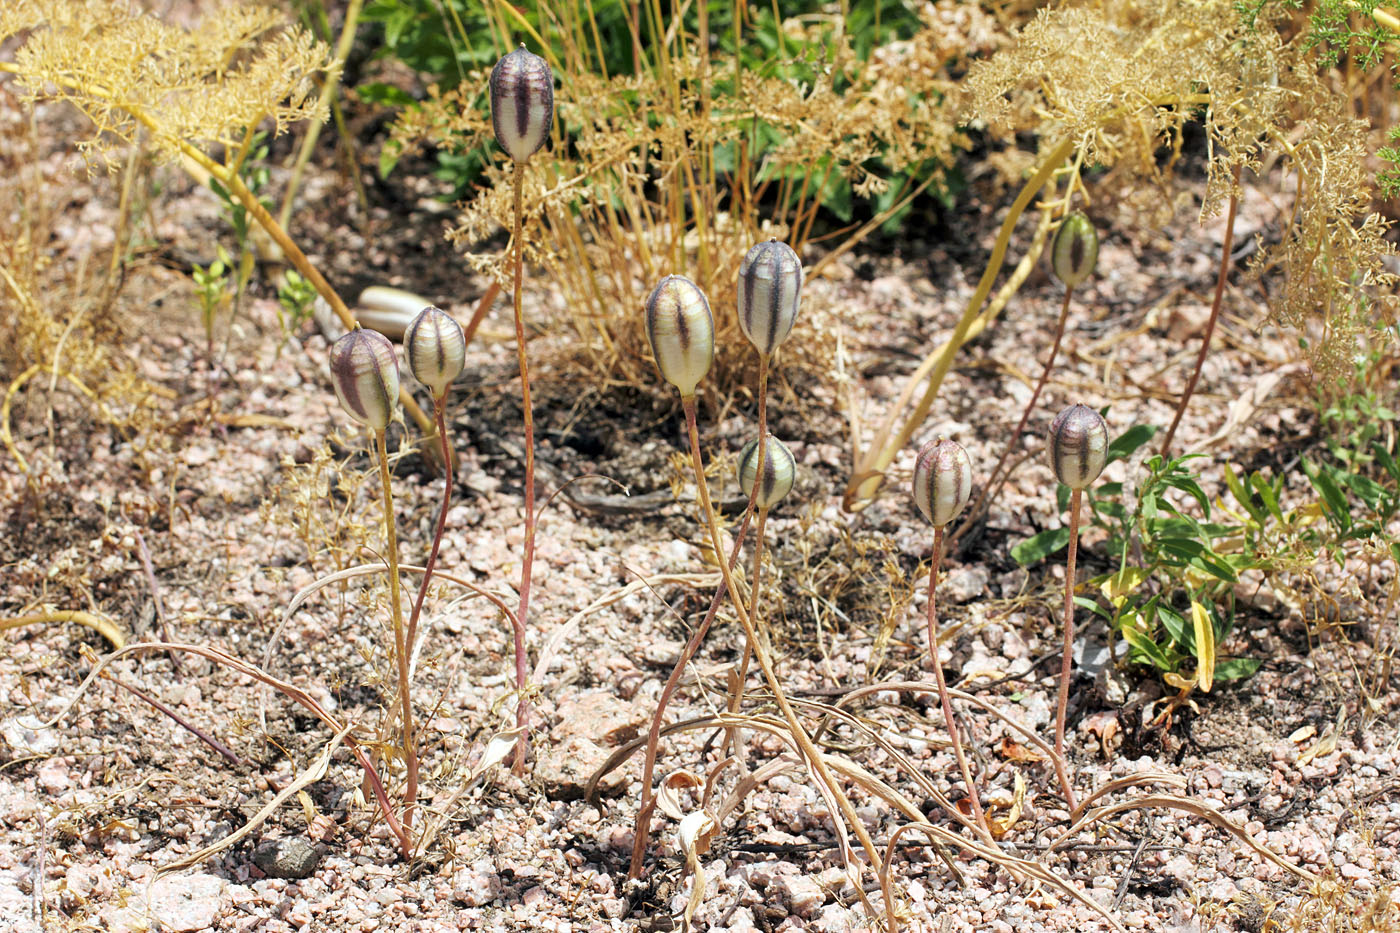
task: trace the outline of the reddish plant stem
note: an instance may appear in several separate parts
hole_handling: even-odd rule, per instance
[[[416,633],[421,611],[438,556],[453,488],[453,478],[452,455],[445,427],[445,411],[446,391],[441,398],[434,398],[435,421],[445,468],[445,482],[442,502],[436,524],[434,536],[420,585],[407,627],[407,645],[411,660],[416,642]]]
[[[654,796],[651,791],[658,746],[665,710],[678,685],[684,669],[693,657],[708,632],[727,591],[723,578],[700,625],[684,648],[664,686],[653,715],[645,752],[642,785],[642,797],[634,832],[634,842],[629,874],[630,879],[639,878],[649,836],[650,818],[655,806]],[[731,571],[736,562],[748,530],[752,513],[747,510],[737,532],[729,560]]]
[[[513,171],[514,315],[522,398],[525,457],[524,495],[524,539],[519,594],[518,624],[515,641],[516,688],[518,692],[517,725],[522,731],[517,742],[512,770],[515,775],[523,774],[528,744],[528,732],[523,731],[527,724],[529,709],[526,693],[527,661],[524,635],[527,624],[536,528],[534,466],[534,428],[523,313],[523,254],[522,231],[524,162],[516,162]]]
[[[938,573],[944,548],[944,525],[935,527],[934,551],[929,572],[927,607],[928,641],[932,667],[938,688],[946,726],[958,765],[966,787],[975,822],[985,840],[990,844],[994,842],[980,803],[979,797],[961,741],[960,730],[955,717],[939,657],[937,633],[936,596]]]
[[[1018,423],[995,466],[985,487],[968,512],[967,516],[950,537],[949,550],[953,549],[960,538],[980,517],[984,503],[988,505],[994,500],[1007,478],[1001,475],[1011,451],[1018,446],[1019,440],[1056,360],[1064,331],[1073,291],[1073,287],[1066,287],[1050,354]]]
[[[246,763],[225,744],[184,719],[170,707],[136,687],[104,672],[104,678],[129,692],[163,714],[228,760],[233,766],[240,767]]]
[[[1238,205],[1238,191],[1241,169],[1237,164],[1233,174],[1234,183],[1228,206],[1222,245],[1221,259],[1209,317],[1193,371],[1179,401],[1173,420],[1163,441],[1160,452],[1164,460],[1168,458],[1172,440],[1196,387],[1210,347],[1222,304],[1223,294],[1228,279],[1232,250],[1233,233]]]
[[[1065,754],[1065,731],[1067,708],[1072,667],[1074,602],[1077,543],[1082,493],[1082,489],[1076,488],[1072,490],[1069,510],[1069,537],[1066,566],[1064,613],[1064,634],[1062,662],[1057,704],[1055,753],[1057,760],[1057,769],[1068,809],[1072,812],[1076,809],[1075,798],[1064,766]]]
[[[664,712],[677,687],[684,668],[698,649],[711,625],[727,591],[727,579],[722,578],[700,626],[684,648],[664,687],[653,716],[645,752],[642,785],[642,798],[634,830],[634,842],[629,871],[629,879],[639,878],[649,837],[650,820],[655,804],[651,788]],[[759,455],[762,459],[766,442],[766,392],[768,368],[768,354],[759,354],[759,403],[758,412],[760,444]],[[750,494],[728,561],[729,572],[733,572],[753,515],[758,487],[757,482]],[[717,559],[722,559],[722,554],[716,552]],[[746,641],[746,661],[749,647]]]
[[[777,706],[798,749],[799,755],[805,759],[811,773],[830,794],[850,830],[854,833],[870,861],[872,869],[878,874],[883,863],[878,849],[841,785],[834,779],[821,751],[816,746],[801,723],[787,698],[772,661],[759,638],[742,600],[733,597],[732,604]],[[707,524],[713,548],[717,554],[722,553],[722,538],[706,481],[697,425],[695,396],[691,395],[682,400],[701,510]],[[720,569],[731,594],[736,594],[729,565],[721,560]]]

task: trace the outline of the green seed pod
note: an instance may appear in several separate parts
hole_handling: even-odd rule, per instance
[[[1056,232],[1052,244],[1052,267],[1055,274],[1067,288],[1074,288],[1083,283],[1095,270],[1098,252],[1098,236],[1093,224],[1083,212],[1076,211],[1067,215]]]
[[[499,144],[516,163],[525,162],[540,149],[550,134],[553,115],[553,78],[551,69],[544,59],[529,52],[522,46],[501,58],[494,67],[489,81],[493,128]]]
[[[462,328],[452,317],[434,306],[428,306],[418,313],[404,334],[405,351],[410,370],[418,381],[429,387],[435,398],[442,398],[450,385],[464,368],[466,344]]]
[[[775,239],[751,247],[744,258],[739,269],[737,304],[739,322],[744,333],[761,354],[771,354],[790,334],[799,310],[803,273],[800,260],[792,247]]]
[[[1098,412],[1082,404],[1075,404],[1061,411],[1053,421],[1048,434],[1047,451],[1051,467],[1058,480],[1073,489],[1083,489],[1095,481],[1105,467],[1109,440],[1106,422]]]
[[[913,493],[916,506],[929,522],[940,528],[952,521],[967,506],[972,490],[972,469],[970,459],[962,445],[950,440],[940,438],[923,446],[917,455],[913,483]]]
[[[779,503],[792,489],[795,478],[795,458],[789,448],[770,433],[764,446],[764,462],[757,495],[754,500],[756,509],[766,510]],[[742,449],[739,456],[739,486],[744,495],[754,496],[755,483],[758,476],[758,456],[759,440],[755,438],[747,443]]]
[[[659,282],[648,299],[645,307],[646,329],[656,362],[664,378],[679,390],[683,398],[694,396],[697,386],[712,366],[714,355],[714,325],[713,316],[706,296],[690,279],[677,275],[669,275]]]
[[[341,405],[351,417],[377,431],[384,431],[392,419],[399,397],[399,372],[397,359],[391,342],[379,333],[361,328],[346,333],[331,348],[330,363],[334,386]]]

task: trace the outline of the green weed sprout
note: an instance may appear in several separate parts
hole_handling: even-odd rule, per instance
[[[396,409],[400,385],[398,365],[393,345],[382,335],[366,329],[356,329],[343,336],[331,347],[330,362],[335,391],[343,409],[355,420],[366,426],[372,434],[381,477],[387,557],[389,567],[390,601],[401,713],[401,746],[408,776],[404,796],[403,827],[411,827],[416,791],[417,766],[408,670],[408,649],[402,613],[397,542],[386,442],[386,431]]]
[[[1082,404],[1075,404],[1061,411],[1053,421],[1048,434],[1047,455],[1056,478],[1071,489],[1069,509],[1069,537],[1066,564],[1063,652],[1057,706],[1055,752],[1067,806],[1072,813],[1076,808],[1073,792],[1064,769],[1065,722],[1072,665],[1075,564],[1082,491],[1096,480],[1106,465],[1109,443],[1107,424],[1099,413]]]
[[[524,504],[524,537],[515,646],[517,705],[517,726],[524,730],[528,716],[526,693],[527,663],[524,634],[527,623],[536,530],[534,472],[534,429],[522,304],[523,262],[522,243],[524,172],[530,158],[548,139],[553,117],[553,75],[547,62],[521,47],[500,59],[492,70],[489,83],[493,128],[497,141],[513,161],[513,307],[521,385],[525,447]],[[517,775],[523,772],[529,733],[521,732],[512,769]]]
[[[987,483],[962,524],[951,537],[955,541],[978,520],[984,504],[993,501],[1008,476],[1001,473],[1012,450],[1017,448],[1023,431],[1049,376],[1059,351],[1074,290],[1092,275],[1097,262],[1099,242],[1096,230],[1086,215],[1078,210],[1066,216],[1057,230],[1051,245],[1052,271],[1065,287],[1063,298],[1050,353],[1038,380],[1006,447],[994,467]]]
[[[964,750],[939,658],[936,615],[936,593],[938,573],[944,547],[944,529],[968,504],[972,485],[972,465],[964,447],[953,441],[940,438],[925,445],[918,454],[913,477],[913,495],[917,508],[936,529],[929,575],[927,607],[927,624],[930,661],[938,687],[945,723],[970,801],[974,819],[985,840],[991,844],[992,839]]]

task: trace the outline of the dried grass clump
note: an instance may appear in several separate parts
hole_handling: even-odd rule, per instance
[[[1202,221],[1217,215],[1236,186],[1235,170],[1264,171],[1266,163],[1296,177],[1294,201],[1278,244],[1263,246],[1250,262],[1254,274],[1265,279],[1275,320],[1308,336],[1308,355],[1318,376],[1325,382],[1350,373],[1359,338],[1379,322],[1394,324],[1400,304],[1393,291],[1397,278],[1384,270],[1384,259],[1395,250],[1384,238],[1387,223],[1371,210],[1375,180],[1367,165],[1367,124],[1353,117],[1349,97],[1331,87],[1304,35],[1285,39],[1278,21],[1246,23],[1234,3],[1214,0],[1198,4],[1133,3],[1104,8],[1043,11],[1022,31],[1015,46],[974,69],[968,79],[967,112],[982,116],[994,132],[1005,135],[1029,129],[1039,132],[1044,150],[1071,139],[1077,163],[1103,165],[1111,171],[1098,190],[1144,209],[1137,219],[1155,226],[1168,220],[1173,199],[1170,185],[1186,122],[1202,123],[1211,153],[1207,191],[1200,210]]]
[[[556,104],[563,137],[548,151],[537,154],[525,179],[525,260],[543,267],[561,294],[571,335],[564,353],[613,384],[652,385],[650,354],[634,321],[652,282],[681,268],[712,298],[718,321],[715,387],[723,396],[752,377],[753,358],[732,348],[744,346],[733,310],[738,261],[750,244],[773,236],[802,252],[810,238],[827,179],[845,178],[859,197],[897,202],[913,194],[915,183],[891,192],[887,174],[906,172],[921,179],[917,190],[939,183],[965,141],[947,107],[950,68],[999,34],[993,20],[942,4],[924,9],[925,29],[861,62],[837,19],[805,26],[826,33],[825,59],[806,66],[811,80],[747,70],[737,72],[737,90],[715,94],[715,81],[736,82],[730,56],[712,59],[683,27],[653,50],[636,75],[604,77],[588,66],[589,54],[561,33]],[[460,150],[480,149],[490,138],[480,71],[447,92],[432,88],[424,107],[403,113],[394,129],[394,145],[408,149],[425,143]],[[511,224],[510,165],[494,161],[449,237],[470,249]],[[785,365],[826,377],[832,368],[833,325],[795,342],[785,354]],[[508,287],[509,272],[496,251],[470,252],[466,261]],[[838,249],[847,248],[875,227],[844,230]],[[770,217],[759,217],[759,200],[785,205]]]

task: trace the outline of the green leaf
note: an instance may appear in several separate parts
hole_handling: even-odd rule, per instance
[[[1194,653],[1194,640],[1183,617],[1172,608],[1158,604],[1157,609],[1158,619],[1175,643]]]
[[[1352,524],[1348,500],[1325,466],[1316,466],[1304,458],[1301,463],[1303,469],[1312,484],[1321,496],[1329,516],[1343,533],[1350,531]]]
[[[1236,680],[1247,678],[1256,673],[1262,664],[1262,659],[1244,658],[1234,658],[1217,663],[1214,674],[1215,680],[1220,682]]]
[[[1265,506],[1276,521],[1283,523],[1284,519],[1279,505],[1274,487],[1261,472],[1255,471],[1250,477],[1250,484],[1259,495]]]
[[[1126,459],[1151,439],[1157,431],[1157,426],[1142,424],[1132,426],[1112,441],[1107,452],[1107,463],[1111,463],[1117,460]]]
[[[1027,566],[1038,562],[1066,547],[1069,540],[1069,527],[1061,527],[1041,532],[1015,545],[1010,552],[1013,559],[1022,566]]]
[[[1088,610],[1108,621],[1112,621],[1113,613],[1092,597],[1074,596],[1074,603],[1078,606]]]
[[[1164,671],[1173,670],[1176,666],[1161,647],[1131,624],[1121,627],[1120,632],[1124,640],[1137,652],[1141,659]]]
[[[1257,525],[1262,527],[1265,523],[1267,516],[1266,509],[1256,502],[1254,497],[1244,486],[1228,462],[1223,465],[1223,474],[1227,487],[1238,504],[1247,512]]]

